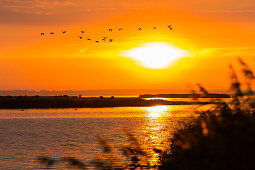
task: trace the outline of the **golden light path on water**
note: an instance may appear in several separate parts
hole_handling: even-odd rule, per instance
[[[148,117],[155,118],[164,116],[164,115],[168,109],[168,107],[166,106],[153,106],[155,107],[150,107],[146,108],[146,109],[148,113]]]
[[[171,121],[171,111],[172,107],[166,106],[153,106],[155,107],[150,107],[144,108],[147,113],[146,115],[147,117],[145,126],[144,130],[145,136],[144,134],[145,139],[141,140],[144,142],[142,144],[147,151],[150,155],[150,157],[149,161],[151,165],[157,165],[159,160],[159,155],[153,151],[153,148],[162,149],[163,149],[169,146],[169,142],[167,142],[167,141],[175,131],[177,126],[181,127],[177,122],[173,121]]]
[[[167,134],[161,134],[167,132],[164,130],[163,129],[165,125],[166,125],[164,121],[161,121],[166,115],[168,108],[167,106],[153,106],[155,107],[150,107],[146,108],[146,109],[148,113],[147,118],[148,116],[148,125],[146,130],[152,132],[150,136],[149,135],[148,140],[150,140],[154,146],[150,146],[153,147],[151,148],[156,147],[164,141],[162,140],[166,140]],[[159,158],[158,157],[159,155],[151,150],[151,155],[150,164],[152,165],[156,165],[157,163]],[[159,132],[161,133],[158,133]]]
[[[199,115],[194,112],[198,107],[194,106],[155,106],[153,107],[149,107],[143,108],[146,112],[146,118],[143,130],[144,130],[144,139],[141,140],[144,147],[150,155],[151,156],[149,160],[150,164],[153,165],[158,165],[159,161],[159,154],[154,152],[153,148],[165,150],[166,148],[170,148],[170,143],[169,139],[173,138],[174,133],[180,129],[183,128],[184,123],[187,123],[192,122],[193,118],[197,117]],[[204,107],[199,107],[198,111],[199,109],[204,110],[209,108],[206,106]],[[186,110],[182,109],[186,107],[189,108],[190,112],[184,111]]]

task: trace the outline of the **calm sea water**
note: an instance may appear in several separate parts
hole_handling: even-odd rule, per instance
[[[103,155],[102,148],[98,143],[95,136],[98,135],[105,139],[112,148],[114,153],[118,153],[118,148],[128,143],[123,128],[127,129],[135,135],[144,147],[148,149],[152,147],[165,147],[169,144],[167,141],[176,130],[181,127],[183,123],[191,120],[198,115],[193,112],[198,106],[165,106],[143,107],[98,108],[68,109],[31,109],[23,110],[0,110],[0,169],[8,170],[9,169],[41,169],[45,168],[35,160],[37,156],[65,157],[70,156],[78,158],[85,162],[88,162],[95,159],[106,159],[110,155]],[[157,155],[152,155],[151,162],[157,162]],[[112,155],[116,161],[122,161],[117,154]],[[56,169],[61,169],[65,168],[60,165]]]

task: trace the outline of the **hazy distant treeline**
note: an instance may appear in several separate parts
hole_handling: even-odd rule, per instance
[[[164,89],[106,89],[102,90],[67,90],[63,91],[49,90],[42,90],[38,91],[32,90],[11,90],[7,91],[3,90],[0,91],[0,96],[25,96],[23,95],[32,96],[38,95],[43,96],[50,96],[67,95],[71,96],[76,95],[90,96],[109,95],[109,96],[114,95],[118,95],[137,96],[143,94],[162,94],[167,93],[165,94],[172,93],[189,93],[189,90],[182,90]],[[211,92],[220,93],[227,93],[227,91],[225,90],[211,90]]]

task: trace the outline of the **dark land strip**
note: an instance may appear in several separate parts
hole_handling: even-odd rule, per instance
[[[109,97],[102,97],[104,96],[96,97],[91,97],[71,96],[67,96],[62,96],[0,96],[0,109],[18,109],[41,108],[92,108],[115,107],[142,107],[160,105],[192,105],[201,104],[199,105],[208,104],[214,104],[218,101],[198,101],[194,100],[188,101],[168,101],[161,99],[155,99],[147,100],[141,97],[113,97],[115,96]]]

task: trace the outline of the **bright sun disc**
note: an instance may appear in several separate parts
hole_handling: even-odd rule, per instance
[[[171,46],[171,44],[159,42],[156,42],[152,43],[148,43],[141,45],[143,46],[133,48],[133,49],[126,51],[124,51],[124,56],[128,57],[137,61],[142,65],[148,68],[157,69],[165,68],[167,67],[179,58],[184,57],[185,53],[185,51],[181,49]]]

